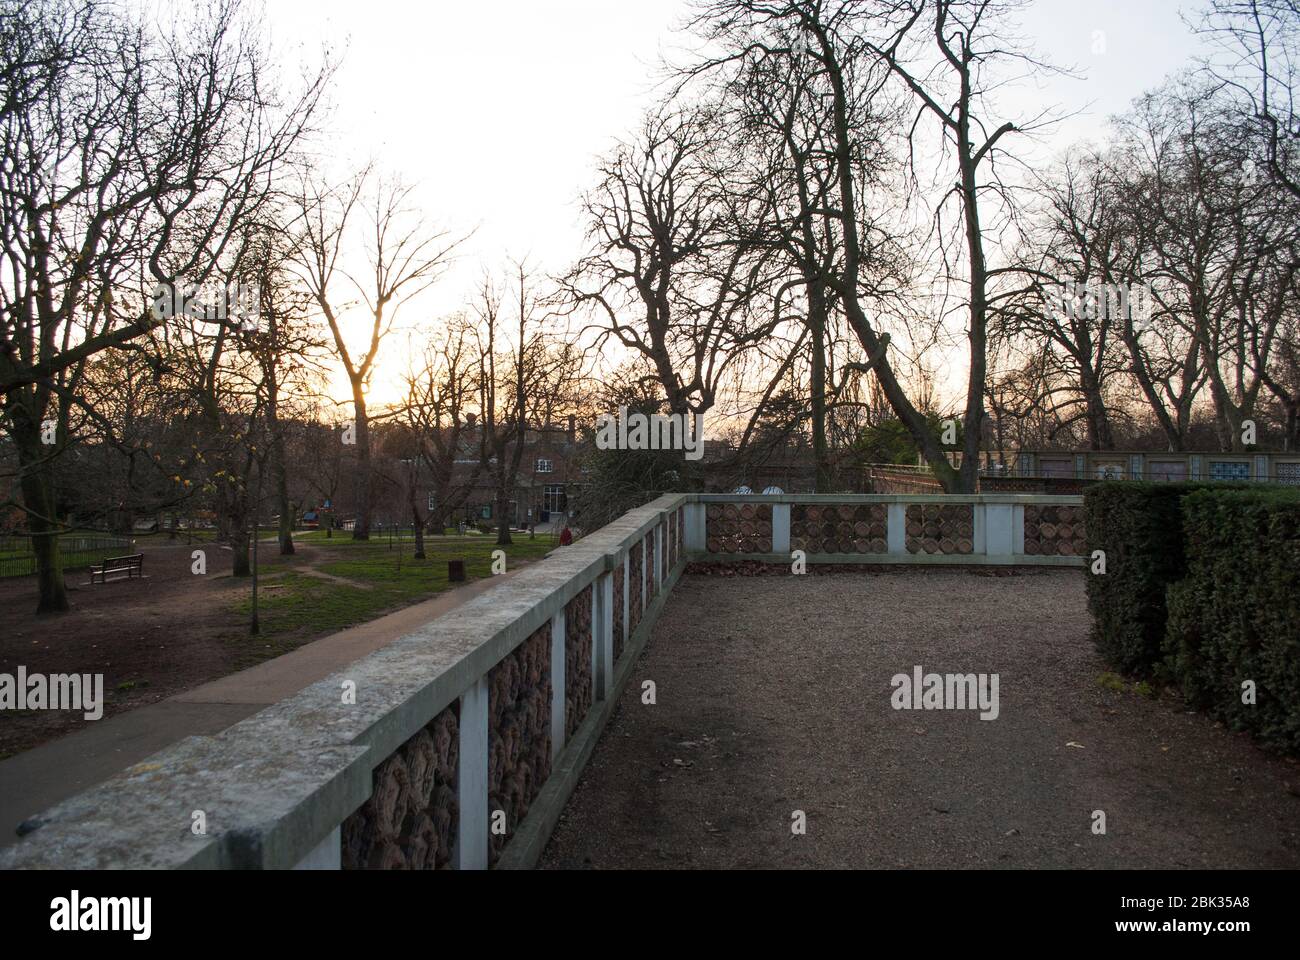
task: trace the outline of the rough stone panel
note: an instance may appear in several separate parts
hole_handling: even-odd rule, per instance
[[[798,549],[810,554],[884,554],[888,552],[887,526],[887,506],[883,504],[793,504],[791,510],[791,549]]]
[[[629,638],[633,635],[641,619],[641,613],[642,595],[644,587],[643,558],[639,545],[634,545],[630,550],[629,574],[631,579],[630,586],[628,634]]]
[[[772,553],[772,508],[770,504],[723,504],[711,503],[706,506],[706,548],[709,553],[720,554]]]
[[[624,583],[624,565],[620,562],[614,569],[613,578],[613,657],[616,664],[621,659],[625,640],[624,611],[623,599]]]
[[[538,792],[550,773],[551,740],[550,729],[552,694],[550,668],[551,625],[549,620],[488,673],[489,748],[488,777],[490,827],[496,811],[505,811],[505,834],[489,832],[489,863],[494,864],[516,828],[526,815]]]
[[[1034,556],[1043,555],[1080,556],[1086,554],[1086,532],[1084,524],[1085,513],[1083,506],[1027,505],[1024,509],[1024,554]]]
[[[378,766],[373,773],[373,791],[370,799],[342,823],[342,869],[450,869],[452,846],[457,830],[458,722],[459,701],[455,701]]]
[[[953,555],[968,555],[973,553],[974,537],[973,506],[969,504],[913,504],[908,506],[905,514],[907,551],[912,554]]]
[[[593,682],[591,665],[592,655],[592,603],[593,589],[590,585],[566,605],[565,616],[565,662],[566,738],[572,735],[585,717],[592,704]]]
[[[648,602],[654,598],[656,591],[656,585],[654,573],[655,555],[653,530],[644,537],[646,563],[645,564],[645,595]]]

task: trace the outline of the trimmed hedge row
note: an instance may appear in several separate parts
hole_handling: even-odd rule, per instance
[[[1097,647],[1109,664],[1130,675],[1158,677],[1179,683],[1190,702],[1232,725],[1291,751],[1300,750],[1300,491],[1249,484],[1199,483],[1164,484],[1125,481],[1099,484],[1084,492],[1088,542],[1087,589]],[[1255,682],[1256,705],[1242,704],[1242,681]],[[1105,551],[1105,574],[1092,573],[1094,550]]]
[[[1165,648],[1166,662],[1190,703],[1229,725],[1291,752],[1300,752],[1300,491],[1269,489],[1252,491],[1198,491],[1183,500],[1183,524],[1186,540],[1187,576],[1169,589],[1169,617]],[[1243,703],[1243,684],[1252,680],[1254,703]]]
[[[1166,590],[1186,574],[1180,500],[1191,492],[1211,487],[1203,483],[1159,483],[1135,481],[1111,481],[1090,486],[1084,494],[1087,541],[1087,594],[1094,621],[1094,639],[1105,660],[1128,675],[1151,676],[1161,664],[1166,621]],[[1093,557],[1096,550],[1105,552],[1105,575],[1092,574]]]

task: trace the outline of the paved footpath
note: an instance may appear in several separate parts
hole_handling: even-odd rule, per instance
[[[376,619],[316,640],[281,656],[155,703],[88,725],[79,731],[0,762],[0,848],[17,841],[16,825],[64,799],[104,781],[115,774],[185,737],[215,734],[369,654],[482,593],[527,566],[523,563],[510,573],[478,580]]]

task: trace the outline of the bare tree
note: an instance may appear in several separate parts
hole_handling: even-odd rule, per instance
[[[512,492],[518,489],[520,468],[530,429],[530,416],[546,415],[559,408],[557,400],[577,381],[580,358],[573,345],[557,344],[548,328],[548,306],[539,295],[527,264],[521,260],[512,264],[509,286],[485,278],[475,308],[479,318],[480,456],[493,483],[499,546],[511,543],[509,506]],[[533,427],[545,427],[546,423],[534,422]]]
[[[645,359],[673,413],[704,413],[713,407],[726,376],[769,336],[776,323],[751,309],[756,276],[763,271],[765,253],[755,242],[755,225],[763,213],[726,188],[716,115],[707,106],[679,107],[670,105],[647,116],[635,142],[620,145],[600,165],[598,186],[582,199],[591,249],[561,282],[570,309],[593,309],[602,328],[597,343],[610,340]]]
[[[776,252],[773,275],[765,286],[772,299],[770,314],[777,329],[789,320],[802,327],[799,337],[776,341],[775,352],[763,348],[774,373],[740,442],[741,450],[776,389],[790,375],[807,378],[796,390],[809,399],[805,412],[792,407],[791,429],[809,422],[817,490],[826,492],[835,485],[831,444],[837,421],[854,421],[849,411],[862,408],[857,387],[872,365],[861,361],[861,348],[839,342],[840,295],[830,279],[845,267],[845,243],[837,195],[841,154],[837,147],[833,94],[823,62],[804,54],[805,39],[796,26],[788,57],[757,49],[731,64],[708,64],[705,69],[723,74],[719,96],[727,108],[722,126],[733,134],[718,139],[731,147],[729,190],[749,199],[748,206],[761,214],[754,232],[759,244]],[[872,98],[870,87],[847,119],[855,148],[849,159],[851,181],[865,189],[879,189],[889,156],[887,131],[899,118]],[[872,238],[858,253],[858,287],[877,296],[889,284],[901,286],[904,268],[901,250],[874,227],[875,212],[862,205],[855,213],[860,234]],[[783,433],[768,424],[765,433],[774,440]],[[806,348],[806,374],[796,362]],[[837,372],[835,355],[838,344],[843,358]]]
[[[86,0],[5,0],[0,69],[5,94],[0,109],[0,390],[5,428],[19,452],[23,501],[38,567],[39,611],[68,608],[56,543],[60,525],[52,489],[52,461],[61,449],[86,360],[111,348],[149,349],[150,335],[168,321],[150,311],[145,289],[152,283],[202,283],[209,279],[238,226],[264,203],[281,166],[306,131],[329,72],[323,71],[295,98],[282,103],[267,72],[268,54],[238,0],[221,0],[181,16],[165,34],[115,8]]]
[[[416,528],[416,557],[423,558],[423,527],[440,534],[451,517],[466,503],[484,469],[484,462],[469,445],[482,385],[479,379],[482,370],[476,348],[475,330],[465,315],[459,314],[445,320],[406,373],[406,396],[402,410],[402,423],[410,435],[411,456],[408,491],[411,514]],[[430,502],[424,515],[419,500],[420,480],[427,472]],[[458,472],[458,464],[466,468]]]
[[[1213,0],[1197,25],[1200,32],[1216,41],[1218,50],[1208,58],[1207,70],[1225,86],[1240,106],[1241,113],[1256,125],[1254,132],[1262,143],[1263,159],[1273,179],[1294,198],[1300,199],[1300,115],[1297,87],[1300,76],[1300,0]]]
[[[350,384],[354,417],[353,427],[358,459],[355,493],[357,516],[352,538],[369,540],[372,503],[373,468],[366,394],[383,340],[390,334],[401,306],[429,288],[443,272],[460,240],[429,228],[411,207],[412,187],[379,179],[369,166],[341,187],[330,189],[308,182],[300,193],[295,258],[302,279],[328,324],[337,356]],[[349,346],[343,319],[355,296],[366,315],[368,335],[364,349],[355,353]],[[348,272],[352,257],[368,262],[365,274]]]
[[[1085,425],[1087,446],[1095,450],[1113,449],[1115,441],[1107,395],[1113,380],[1125,374],[1124,329],[1117,299],[1109,292],[1135,284],[1139,256],[1103,150],[1069,152],[1058,166],[1037,179],[1044,210],[1028,232],[1026,257],[1033,265],[1034,281],[1024,297],[1004,304],[997,323],[1009,336],[1028,339],[1028,352],[1044,361],[1040,378],[1012,377],[1012,382],[1023,384],[1039,381],[1045,412],[1056,419],[1056,429],[1067,428],[1077,421]],[[1125,295],[1122,306],[1131,312],[1135,304]]]
[[[1252,418],[1295,277],[1300,239],[1300,210],[1293,199],[1252,176],[1245,161],[1249,147],[1238,122],[1214,88],[1194,81],[1177,81],[1143,98],[1123,125],[1122,147],[1114,164],[1128,191],[1128,210],[1141,251],[1143,275],[1153,283],[1157,306],[1156,333],[1175,346],[1181,341],[1184,360],[1166,373],[1178,375],[1178,393],[1164,387],[1177,412],[1171,416],[1156,399],[1148,354],[1143,354],[1131,321],[1126,323],[1125,339],[1134,358],[1134,371],[1176,449],[1185,434],[1195,396],[1203,382],[1209,388],[1222,448],[1241,450],[1244,420]]]

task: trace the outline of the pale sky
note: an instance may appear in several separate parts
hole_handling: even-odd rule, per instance
[[[595,159],[634,128],[642,111],[653,102],[659,57],[681,46],[673,31],[688,8],[686,0],[425,0],[265,0],[273,43],[285,53],[287,75],[296,57],[310,59],[326,43],[343,54],[334,89],[329,155],[342,169],[370,158],[419,186],[418,196],[429,218],[457,232],[477,231],[456,265],[429,294],[406,308],[401,323],[429,320],[463,306],[486,267],[499,266],[507,256],[528,256],[543,270],[561,271],[580,253],[583,240],[576,199],[591,180]],[[1101,136],[1107,115],[1124,110],[1130,100],[1188,62],[1198,44],[1178,16],[1180,10],[1199,10],[1200,3],[1179,0],[1036,0],[1025,13],[1022,32],[1044,59],[1081,71],[1083,79],[1051,78],[1043,88],[1007,93],[1007,114],[1031,113],[1042,103],[1060,103],[1064,111],[1088,110],[1056,131],[1050,148]],[[394,375],[403,347],[395,336],[380,364]],[[378,382],[375,399],[389,398]]]

